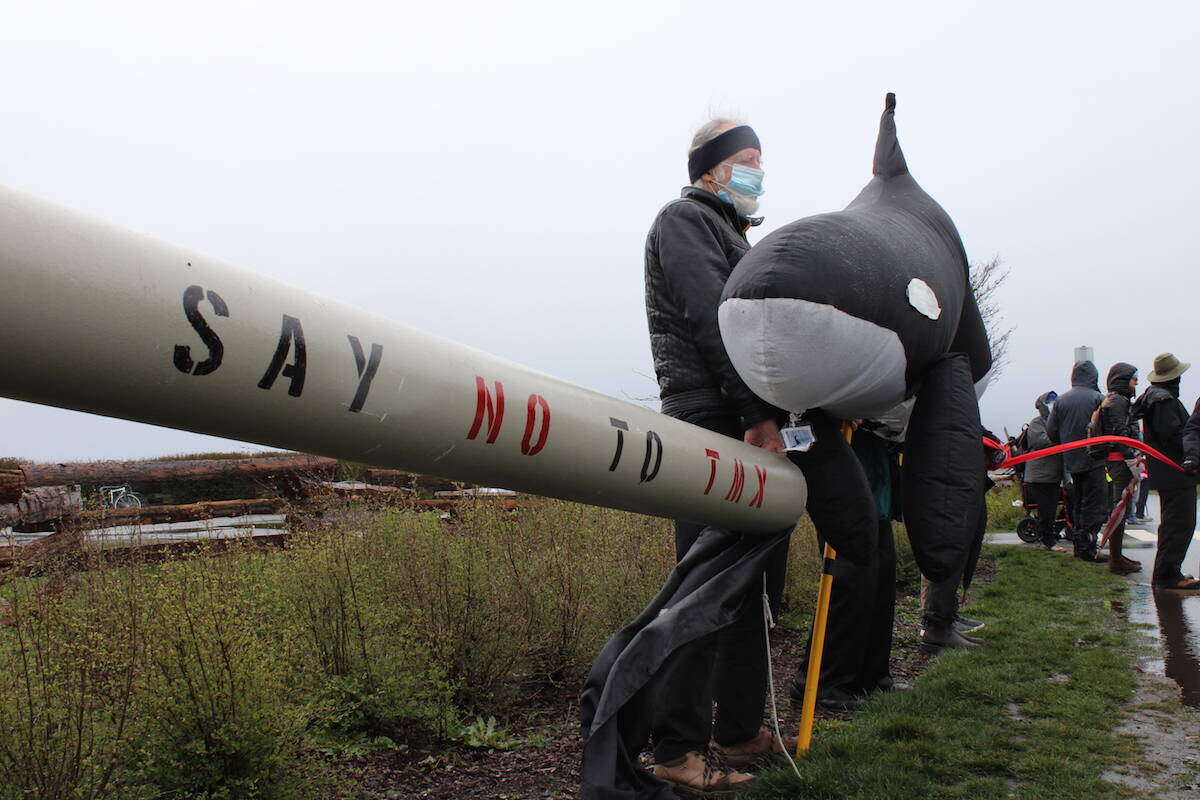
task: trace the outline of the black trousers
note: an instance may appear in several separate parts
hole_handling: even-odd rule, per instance
[[[891,520],[880,519],[873,547],[873,556],[867,564],[857,564],[846,559],[835,559],[830,568],[833,579],[819,682],[819,693],[835,689],[851,694],[862,694],[876,689],[890,674],[890,658],[895,608],[895,581],[896,559]],[[809,654],[807,650],[796,675],[796,686],[802,686],[807,681]],[[824,538],[819,536],[819,545],[824,548]]]
[[[929,581],[924,599],[922,618],[923,626],[932,629],[946,629],[952,625],[958,613],[959,605],[959,593],[964,572],[960,569],[941,581]]]
[[[1054,483],[1027,483],[1026,488],[1029,498],[1037,507],[1037,532],[1042,543],[1049,547],[1054,545],[1057,540],[1055,526],[1060,496],[1060,484]]]
[[[807,510],[815,526],[822,552],[827,541],[832,544],[838,556],[829,566],[833,581],[818,690],[838,689],[850,693],[869,691],[888,675],[895,601],[895,548],[890,521],[882,519],[862,459],[875,450],[865,444],[861,455],[845,440],[840,421],[818,411],[806,415],[818,440],[809,452],[790,455],[805,475],[809,492]],[[807,681],[807,652],[794,680],[798,687]],[[886,448],[882,441],[864,433],[876,448]],[[878,480],[891,480],[889,470],[876,476]],[[885,453],[880,468],[889,465]]]
[[[676,655],[655,709],[651,732],[656,762],[671,761],[691,751],[703,752],[711,741],[727,746],[742,743],[754,737],[762,725],[764,704],[767,690],[767,645],[760,584],[744,602],[742,613],[733,624],[684,648]],[[766,586],[773,614],[778,613],[783,591],[786,568],[786,556],[771,562],[766,574]],[[676,560],[680,560],[706,526],[678,520],[675,527]],[[722,416],[689,420],[710,430],[740,439],[743,432],[736,419]],[[717,706],[714,725],[713,703]]]
[[[1183,576],[1182,566],[1196,526],[1196,488],[1191,486],[1175,489],[1160,489],[1160,523],[1158,529],[1158,538],[1153,577],[1154,584],[1159,586],[1177,583]]]
[[[1105,469],[1101,463],[1097,468],[1072,474],[1076,499],[1079,510],[1076,532],[1075,553],[1081,556],[1094,556],[1097,546],[1097,536],[1107,517],[1107,510],[1109,506],[1108,492]]]

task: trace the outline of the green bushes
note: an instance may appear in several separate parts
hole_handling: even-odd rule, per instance
[[[60,577],[42,581],[20,580],[0,588],[0,596],[10,604],[10,624],[0,627],[0,798],[115,797],[116,776],[127,754],[145,656],[144,604],[130,575],[114,570],[77,582]]]
[[[522,693],[547,683],[575,685],[608,637],[642,610],[674,563],[672,527],[668,521],[562,502],[523,498],[515,512],[489,501],[468,505],[447,525],[432,514],[393,509],[330,508],[322,528],[294,535],[285,551],[234,548],[159,564],[109,563],[100,550],[84,554],[82,573],[39,564],[41,577],[0,582],[0,609],[11,604],[11,625],[0,619],[0,800],[58,797],[131,800],[170,796],[203,800],[298,798],[313,795],[309,774],[320,770],[319,753],[358,753],[393,747],[418,730],[494,745],[508,740],[499,720],[519,709]],[[818,563],[811,527],[805,521],[793,537],[786,604],[811,609]]]
[[[376,567],[373,577],[392,597],[391,602],[408,610],[413,627],[422,642],[445,668],[459,705],[472,711],[505,708],[525,682],[574,680],[612,632],[633,617],[658,588],[673,563],[673,546],[668,522],[584,505],[532,500],[507,513],[498,504],[481,502],[467,508],[451,530],[444,530],[432,518],[392,511],[377,516],[364,533],[363,545]]]
[[[296,705],[278,702],[286,692],[285,665],[263,630],[255,596],[262,583],[261,558],[243,557],[231,558],[194,558],[161,566],[146,587],[147,629],[145,684],[138,721],[138,777],[159,792],[215,800],[277,797],[276,784],[289,745],[299,734],[303,717]]]

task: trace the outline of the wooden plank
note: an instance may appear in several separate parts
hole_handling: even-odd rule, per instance
[[[472,484],[461,484],[437,477],[387,469],[366,469],[363,475],[363,480],[367,483],[386,486],[419,488],[431,491],[451,490],[461,486],[468,486]]]
[[[341,464],[337,459],[313,456],[301,455],[276,458],[262,458],[162,461],[110,461],[23,465],[19,468],[27,487],[73,484],[93,485],[135,483],[160,483],[188,480],[235,479],[242,480],[265,479],[303,474],[331,473]]]
[[[71,515],[66,521],[90,527],[194,521],[223,517],[234,517],[257,514],[277,514],[286,506],[288,501],[282,498],[266,498],[200,502],[190,504],[128,508],[87,510]]]

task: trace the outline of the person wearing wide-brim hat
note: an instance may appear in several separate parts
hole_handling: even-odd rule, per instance
[[[1154,588],[1192,591],[1200,591],[1200,580],[1183,573],[1182,566],[1196,526],[1196,478],[1150,457],[1148,461],[1150,487],[1158,490],[1161,510],[1153,578]],[[1153,370],[1148,376],[1150,386],[1137,401],[1134,412],[1144,420],[1146,442],[1179,465],[1184,459],[1182,435],[1190,414],[1180,400],[1180,376],[1190,367],[1190,363],[1180,361],[1174,354],[1167,352],[1154,358]]]
[[[1148,379],[1151,383],[1165,383],[1177,379],[1191,367],[1190,362],[1181,362],[1174,354],[1167,352],[1156,356],[1153,363],[1153,371],[1149,374]]]

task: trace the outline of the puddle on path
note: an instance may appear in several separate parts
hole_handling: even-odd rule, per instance
[[[1146,671],[1164,675],[1179,685],[1181,701],[1186,705],[1200,708],[1200,593],[1152,591],[1150,584],[1156,548],[1152,545],[1159,514],[1157,495],[1150,495],[1147,511],[1157,520],[1145,529],[1129,529],[1140,538],[1151,539],[1149,547],[1127,548],[1124,554],[1143,563],[1143,571],[1128,576],[1133,585],[1128,613],[1131,621],[1157,628],[1160,635],[1162,658],[1144,664]],[[1200,544],[1194,537],[1184,562],[1184,571],[1195,573],[1200,551]]]
[[[1157,628],[1160,635],[1162,658],[1147,662],[1143,668],[1150,672],[1164,675],[1179,685],[1181,701],[1186,705],[1200,709],[1200,595],[1174,592],[1152,591],[1149,585],[1149,573],[1152,567],[1155,549],[1149,548],[1127,553],[1145,564],[1143,571],[1137,575],[1128,612],[1130,620]],[[1189,560],[1195,560],[1194,551],[1200,549],[1200,545],[1195,542],[1189,552]]]
[[[1146,511],[1157,520],[1144,528],[1127,528],[1125,555],[1143,564],[1143,570],[1126,578],[1133,584],[1130,601],[1126,610],[1113,605],[1118,612],[1124,611],[1132,622],[1145,625],[1159,633],[1161,658],[1152,659],[1143,664],[1143,670],[1155,674],[1164,675],[1178,685],[1181,701],[1188,706],[1200,709],[1200,593],[1152,592],[1150,583],[1156,549],[1154,545],[1159,512],[1157,495],[1151,494]],[[1184,562],[1184,571],[1200,575],[1200,542],[1194,537]],[[992,542],[1021,544],[1014,534],[994,534]],[[1142,543],[1139,547],[1133,544],[1134,538]]]

